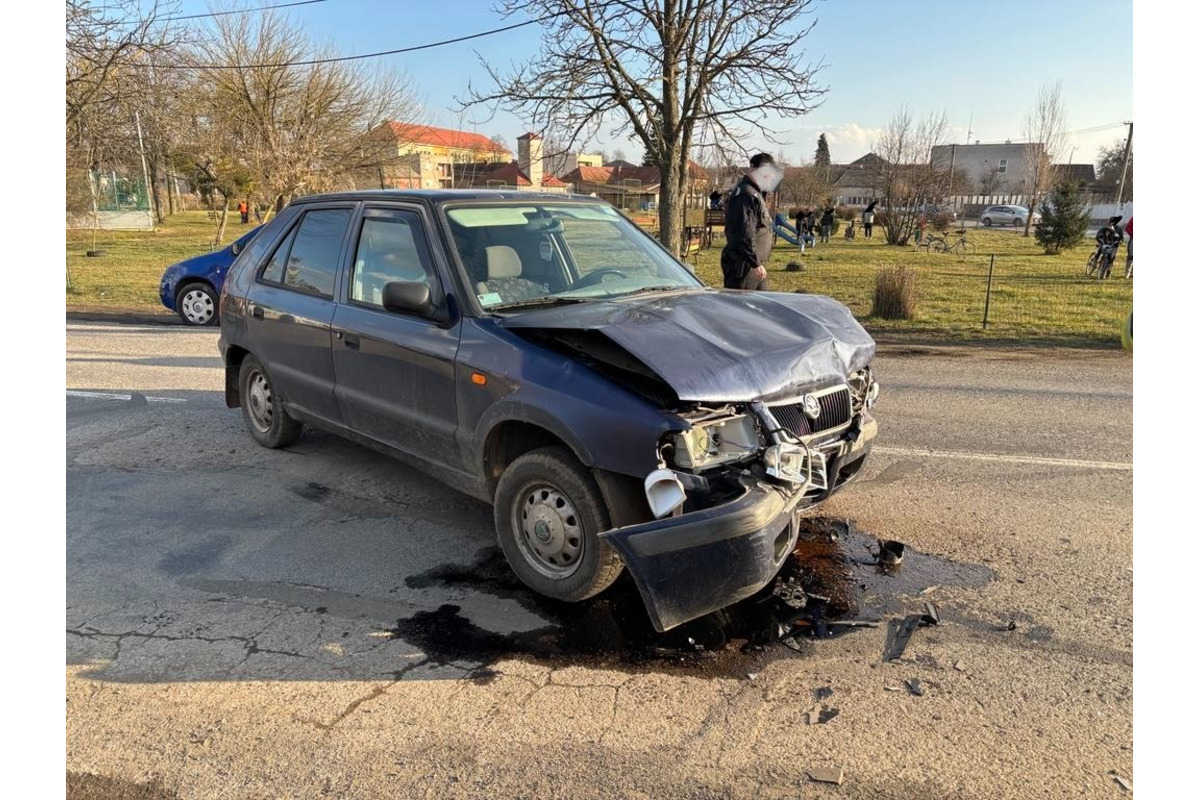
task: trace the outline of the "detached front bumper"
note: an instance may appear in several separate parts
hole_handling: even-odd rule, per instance
[[[607,531],[599,534],[615,548],[637,585],[655,629],[662,632],[751,596],[773,580],[794,548],[799,531],[794,521],[798,511],[821,503],[854,477],[871,448],[878,427],[872,417],[864,416],[862,424],[840,438],[819,448],[827,453],[828,488],[818,493],[802,494],[784,485],[760,482],[746,488],[742,495],[721,505],[659,520]]]

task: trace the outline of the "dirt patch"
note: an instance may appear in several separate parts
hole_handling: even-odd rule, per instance
[[[137,783],[132,781],[85,773],[67,771],[66,776],[66,800],[179,800],[179,796],[174,792],[168,791],[158,780],[147,783]]]

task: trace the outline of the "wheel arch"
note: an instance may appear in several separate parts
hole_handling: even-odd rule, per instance
[[[238,408],[241,404],[240,400],[239,379],[242,363],[250,353],[246,349],[236,345],[229,345],[226,349],[224,357],[225,363],[225,403],[228,408]]]

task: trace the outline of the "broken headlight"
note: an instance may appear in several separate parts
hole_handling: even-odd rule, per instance
[[[763,444],[754,416],[747,414],[694,424],[688,430],[672,435],[670,440],[674,450],[674,465],[686,469],[702,469],[743,460],[754,455]]]
[[[879,384],[874,378],[870,367],[866,367],[851,374],[847,380],[852,395],[853,413],[857,415],[866,409],[872,408],[876,403],[880,389]]]

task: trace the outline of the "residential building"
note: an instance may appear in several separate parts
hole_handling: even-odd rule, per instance
[[[1010,141],[1002,144],[952,144],[933,147],[931,155],[933,167],[942,170],[952,169],[964,172],[972,188],[982,195],[1009,194],[1023,192],[1028,170],[1036,158],[1044,158],[1044,146],[1040,143],[1014,143]]]
[[[503,164],[512,161],[512,153],[508,149],[480,134],[413,123],[390,122],[372,131],[372,140],[386,152],[380,167],[360,176],[356,182],[364,186],[401,189],[423,189],[452,188],[457,184],[456,171],[462,164]]]
[[[661,190],[661,175],[658,167],[624,166],[592,166],[582,165],[559,177],[561,181],[572,186],[575,193],[594,195],[606,200],[617,207],[632,211],[657,209]],[[700,208],[707,206],[707,194],[711,191],[711,181],[704,169],[694,162],[688,161],[688,169],[690,178],[684,200],[685,207]]]
[[[564,174],[581,166],[596,167],[604,166],[602,154],[571,153],[566,155],[565,162],[565,167],[562,171]]]

